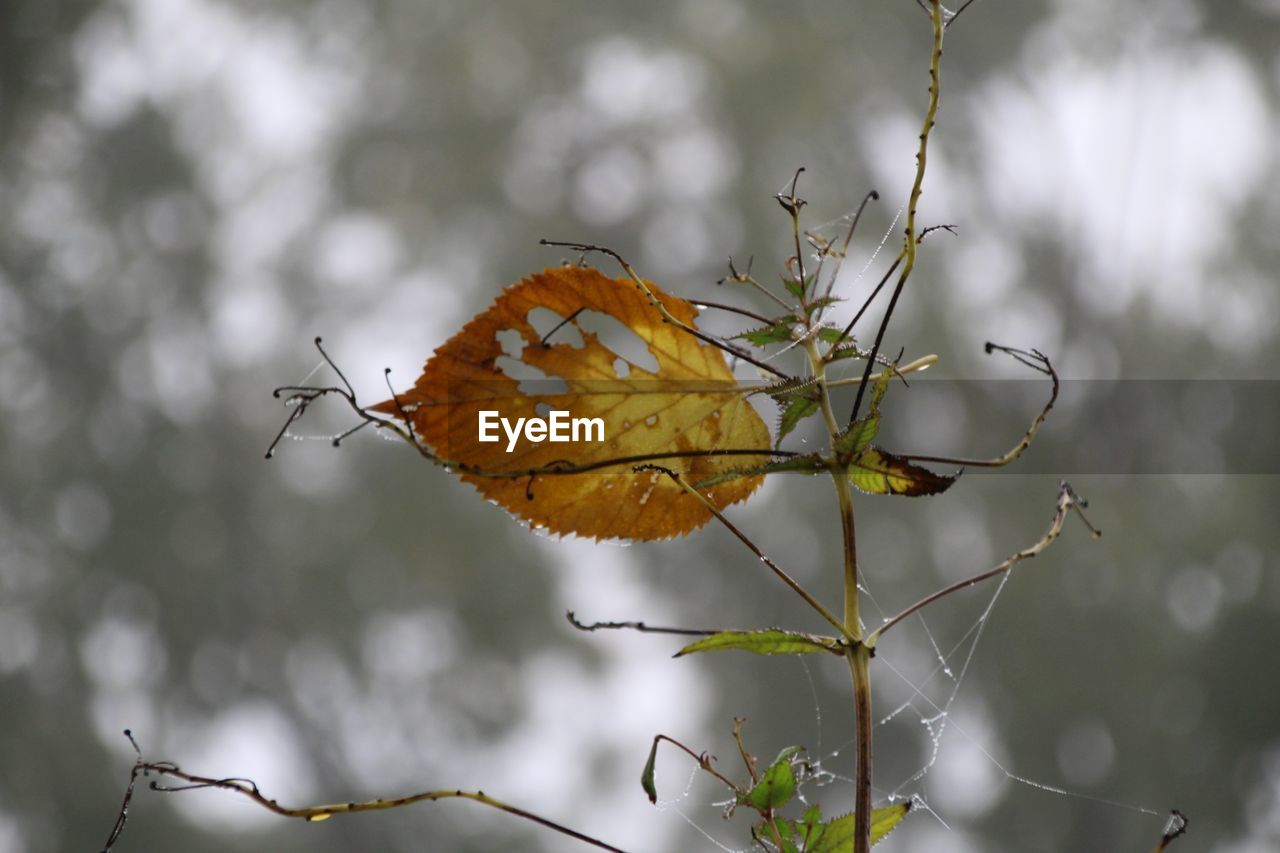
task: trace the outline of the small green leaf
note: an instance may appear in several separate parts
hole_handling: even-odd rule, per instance
[[[738,796],[739,805],[746,805],[762,813],[779,808],[787,803],[794,796],[796,789],[796,781],[791,761],[792,757],[801,751],[801,747],[793,746],[782,750],[774,761],[751,790]]]
[[[802,282],[796,281],[793,277],[787,276],[782,276],[782,282],[784,286],[789,293],[797,298],[802,298],[805,292],[809,289],[813,282],[814,278],[810,275],[805,277]]]
[[[910,810],[912,804],[910,800],[906,802],[872,809],[871,844],[876,844],[894,830]]]
[[[738,649],[762,655],[801,654],[824,652],[840,654],[844,651],[837,638],[776,629],[737,631],[731,630],[721,631],[688,644],[677,653],[676,657],[698,652],[729,649]]]
[[[778,432],[776,444],[780,444],[783,438],[796,428],[800,421],[818,412],[820,407],[819,401],[805,396],[794,396],[787,400],[779,417]]]
[[[852,336],[844,334],[844,330],[829,326],[825,326],[818,331],[818,338],[824,342],[833,343],[840,343],[852,340]]]
[[[834,450],[840,455],[850,455],[861,451],[866,448],[875,437],[878,432],[880,419],[878,412],[874,412],[858,420],[846,431],[837,436],[834,445]]]
[[[824,830],[820,806],[814,804],[807,809],[795,827],[799,836],[803,849],[808,850],[812,844],[816,842]]]
[[[641,780],[642,786],[648,797],[651,804],[656,804],[657,798],[656,786],[654,777],[655,773],[656,756],[659,740],[655,737],[643,771]]]
[[[816,474],[826,469],[824,464],[816,453],[784,459],[758,466],[731,469],[692,484],[694,489],[702,489],[744,477],[786,471],[791,471],[810,474]]]
[[[781,853],[802,853],[795,840],[796,828],[792,822],[785,819],[775,817],[773,821],[761,821],[753,827],[753,839],[758,840],[762,839],[770,843]]]
[[[770,325],[747,331],[735,336],[738,339],[744,339],[755,345],[760,346],[776,343],[788,343],[792,341],[792,328],[797,319],[792,315],[788,315]]]
[[[860,348],[852,341],[837,344],[828,357],[829,362],[849,358],[853,358],[858,357],[865,358],[869,357],[869,352]]]
[[[914,496],[938,494],[948,489],[956,481],[957,475],[941,475],[919,466],[912,464],[877,447],[872,446],[865,449],[854,459],[850,482],[862,491],[871,494],[892,494]]]
[[[855,816],[851,814],[846,814],[814,828],[821,831],[815,836],[811,836],[805,848],[805,853],[850,853],[854,848],[854,838],[856,833]],[[910,809],[910,801],[889,806],[873,809],[870,835],[871,845],[876,844],[890,833],[898,824]]]
[[[834,296],[824,296],[813,300],[808,305],[807,315],[811,317],[818,311],[830,305],[840,302],[845,301],[843,298]]]
[[[878,433],[880,422],[880,404],[887,390],[890,374],[885,370],[873,385],[868,414],[856,422],[836,439],[834,449],[838,454],[847,455],[860,452],[868,446]]]

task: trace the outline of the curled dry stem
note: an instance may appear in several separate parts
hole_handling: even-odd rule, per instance
[[[326,820],[338,814],[388,810],[418,803],[450,799],[466,799],[491,807],[542,826],[591,846],[616,853],[625,853],[621,849],[549,819],[491,797],[482,791],[466,791],[458,789],[431,790],[400,797],[359,802],[349,802],[300,807],[288,807],[265,795],[253,780],[240,778],[216,778],[186,772],[171,762],[145,760],[130,731],[123,732],[133,746],[137,756],[117,819],[101,853],[109,853],[123,833],[138,778],[156,776],[176,779],[185,784],[173,786],[163,785],[153,778],[149,786],[151,790],[170,793],[209,788],[221,789],[239,794],[263,808],[280,816],[314,822]]]
[[[1060,485],[1056,509],[1047,531],[1037,542],[1015,553],[995,567],[949,585],[921,599],[887,620],[877,629],[869,634],[864,642],[869,647],[873,648],[885,633],[914,613],[956,592],[1008,572],[1021,561],[1035,557],[1055,541],[1061,533],[1068,514],[1072,512],[1078,515],[1095,539],[1101,537],[1101,532],[1089,522],[1082,509],[1088,505],[1065,480]]]

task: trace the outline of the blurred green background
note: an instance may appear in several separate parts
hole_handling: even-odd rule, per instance
[[[879,189],[841,283],[850,296],[867,292],[891,247],[860,277],[906,197],[927,78],[928,22],[911,0],[692,0],[526,3],[504,0],[6,0],[0,17],[0,853],[99,850],[115,818],[133,754],[119,730],[132,727],[148,756],[212,775],[250,776],[285,803],[371,798],[434,787],[476,787],[636,851],[746,849],[746,819],[722,822],[717,792],[672,751],[659,758],[660,808],[649,806],[637,781],[652,734],[662,731],[732,762],[731,718],[747,716],[747,743],[762,756],[799,741],[838,777],[852,774],[847,674],[839,663],[724,657],[672,660],[669,638],[573,633],[562,615],[688,625],[821,627],[722,529],[674,542],[624,547],[540,539],[404,448],[364,434],[336,451],[322,438],[351,424],[336,407],[313,413],[270,464],[262,453],[286,414],[269,389],[314,375],[317,333],[369,402],[379,398],[383,366],[408,385],[427,355],[506,284],[563,258],[537,238],[582,239],[613,246],[673,293],[711,298],[730,253],[770,278],[788,253],[786,219],[771,198],[803,164],[808,223],[832,235],[869,188]],[[980,353],[985,339],[1045,350],[1071,380],[1277,379],[1279,4],[1254,2],[980,0],[948,32],[944,94],[921,217],[960,228],[929,240],[887,347],[941,355],[937,378],[1026,377]],[[1280,846],[1280,583],[1275,475],[1208,465],[1205,472],[1073,476],[1105,537],[1093,543],[1075,523],[1047,555],[1018,569],[982,622],[994,585],[957,596],[885,640],[875,667],[878,790],[925,800],[884,851],[1149,851],[1175,805],[1194,821],[1179,851],[1264,851]],[[306,825],[274,818],[224,792],[140,793],[119,851],[565,850],[571,842],[474,804],[448,803]],[[967,476],[945,498],[859,501],[866,585],[887,613],[1036,539],[1052,515],[1058,475]],[[816,593],[838,596],[838,528],[829,488],[819,480],[778,478],[731,516]],[[996,453],[1017,435],[978,408],[948,406],[885,424],[887,446],[921,451]],[[1208,420],[1174,404],[1152,410],[1139,438],[1177,437],[1198,454],[1237,417],[1233,394],[1275,393],[1265,380],[1219,392]],[[832,811],[852,804],[851,786],[838,780],[809,793]],[[1045,427],[1061,443],[1092,426],[1066,409]]]

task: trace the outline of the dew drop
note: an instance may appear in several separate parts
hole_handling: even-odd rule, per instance
[[[648,416],[645,420],[645,424],[649,427],[656,427],[659,421],[658,415],[654,414]]]

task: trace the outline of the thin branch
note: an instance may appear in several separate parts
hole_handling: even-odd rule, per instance
[[[942,230],[956,236],[958,226],[954,224],[940,224],[938,225],[928,226],[921,231],[917,239],[917,244],[922,244],[926,237],[931,233],[935,231]]]
[[[252,780],[236,778],[215,778],[185,772],[171,762],[146,762],[139,751],[116,823],[102,853],[108,853],[123,833],[137,778],[154,775],[174,778],[188,784],[177,786],[164,786],[153,780],[149,785],[152,790],[169,793],[206,788],[216,788],[240,794],[263,808],[280,816],[315,822],[325,820],[335,815],[397,808],[423,802],[457,798],[471,800],[532,822],[597,848],[618,853],[626,853],[621,849],[544,817],[488,796],[482,791],[464,791],[459,789],[433,790],[396,798],[301,807],[287,807],[263,794]],[[127,730],[126,735],[137,750],[137,744]]]
[[[753,311],[735,306],[710,301],[703,299],[692,299],[691,301],[697,308],[710,308],[740,315],[764,324],[773,324],[775,320],[764,315]]]
[[[794,308],[763,285],[751,275],[751,269],[753,265],[754,256],[749,257],[747,269],[743,274],[738,272],[731,256],[729,256],[728,263],[730,274],[715,282],[720,286],[727,281],[750,285],[781,307],[784,311],[792,312]]]
[[[664,741],[671,744],[686,753],[696,761],[701,769],[710,774],[722,782],[735,792],[741,793],[741,789],[712,766],[712,762],[717,758],[707,752],[697,753],[679,741],[666,735],[659,734],[654,737],[654,748],[660,742]]]
[[[887,620],[866,638],[865,645],[874,647],[883,634],[914,613],[951,594],[1007,572],[1019,562],[1037,556],[1058,538],[1065,523],[1068,513],[1074,511],[1080,518],[1095,539],[1101,536],[1101,531],[1093,527],[1083,513],[1083,507],[1087,506],[1087,502],[1080,498],[1071,486],[1064,481],[1060,485],[1056,511],[1046,533],[1034,544],[1015,553],[996,567],[951,584],[923,598]]]
[[[746,749],[745,745],[742,738],[742,727],[747,719],[735,716],[734,721],[733,735],[740,755],[754,784],[759,782],[759,777],[756,765],[756,757]]]
[[[781,580],[833,626],[851,644],[858,643],[846,627],[832,613],[771,559],[700,492],[687,483],[677,472],[661,466],[649,464],[638,466],[636,470],[654,470],[665,474],[688,493],[693,496],[727,529],[746,546]]]
[[[802,306],[807,297],[805,285],[805,272],[799,220],[800,212],[807,202],[796,195],[798,180],[805,169],[802,165],[795,171],[788,194],[778,193],[774,197],[788,213],[792,220],[796,270],[793,274]]]
[[[1037,350],[1024,351],[987,342],[984,349],[988,354],[997,350],[1010,355],[1020,362],[1050,377],[1052,386],[1050,398],[1017,444],[1001,456],[987,459],[978,459],[923,455],[901,454],[902,458],[910,461],[955,464],[971,467],[1002,467],[1013,461],[1029,448],[1036,434],[1056,402],[1060,387],[1060,380],[1049,359],[1042,353]]]
[[[832,271],[827,287],[824,293],[824,297],[830,297],[832,290],[837,279],[844,259],[847,255],[848,249],[862,215],[869,202],[880,199],[877,191],[873,189],[865,195],[856,212],[846,233],[845,239],[837,258],[836,266]]]
[[[904,365],[898,366],[890,366],[890,369],[873,374],[869,377],[861,376],[856,376],[835,380],[826,380],[827,388],[833,388],[861,384],[868,379],[873,384],[887,374],[901,378],[907,374],[923,371],[936,364],[940,358],[935,354],[930,354],[918,358]]]
[[[976,1],[974,0],[966,0],[955,12],[951,14],[946,22],[945,27],[949,28],[960,16],[968,8]]]
[[[902,261],[903,255],[899,254],[859,309],[855,315],[846,326],[838,340],[843,340],[849,336],[857,323],[868,309]],[[824,357],[829,360],[839,343],[833,343],[831,347],[827,352]]]
[[[588,624],[580,621],[573,610],[568,610],[565,617],[573,627],[583,632],[593,632],[597,630],[633,630],[638,632],[690,636],[710,636],[721,632],[719,630],[693,629],[651,626],[641,621],[627,621],[623,622],[613,621],[604,622],[600,621]]]

